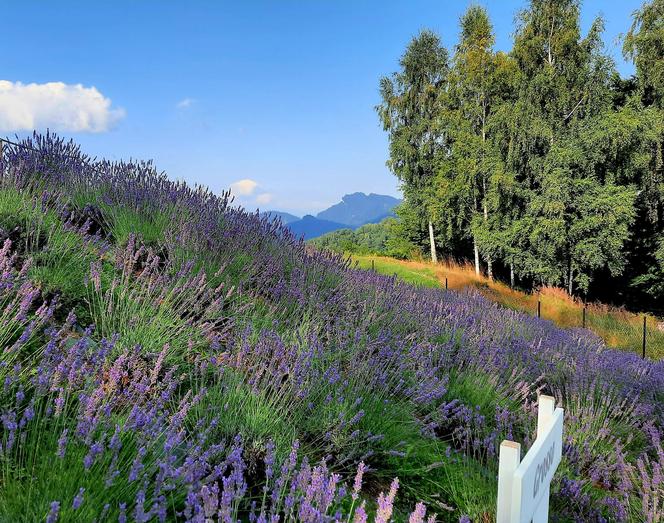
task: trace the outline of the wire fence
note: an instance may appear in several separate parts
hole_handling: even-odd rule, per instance
[[[548,307],[546,303],[538,298],[536,310],[531,312],[542,319],[547,319],[565,327],[589,329],[602,338],[609,347],[635,352],[644,358],[659,359],[664,358],[664,320],[650,314],[636,314],[624,310],[592,305],[584,305],[563,310],[555,307]]]

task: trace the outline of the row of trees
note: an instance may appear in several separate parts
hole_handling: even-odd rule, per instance
[[[654,297],[664,292],[664,179],[662,156],[664,140],[664,0],[647,3],[634,15],[633,24],[624,39],[624,54],[635,62],[636,76],[622,80],[602,45],[603,20],[597,17],[585,37],[580,33],[580,3],[574,0],[533,0],[518,16],[513,47],[509,53],[495,52],[493,27],[484,8],[472,5],[461,18],[459,40],[451,55],[433,32],[424,31],[411,41],[400,61],[400,70],[380,81],[381,104],[376,108],[390,141],[389,167],[400,180],[405,201],[400,211],[403,234],[437,260],[438,255],[471,257],[479,274],[483,265],[489,278],[498,270],[532,284],[564,285],[570,293],[589,291],[595,281],[607,281],[622,274],[630,289],[637,289]]]
[[[320,249],[324,249],[343,254],[351,253],[365,255],[376,255],[387,256],[402,259],[407,259],[417,255],[417,247],[411,243],[403,232],[403,226],[401,221],[393,217],[387,217],[379,223],[372,223],[366,224],[354,230],[349,228],[336,230],[307,241],[312,245]]]

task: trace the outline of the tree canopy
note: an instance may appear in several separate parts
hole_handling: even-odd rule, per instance
[[[434,260],[440,255],[472,258],[478,271],[509,276],[527,286],[544,284],[565,286],[571,294],[606,296],[607,284],[623,299],[657,301],[664,287],[663,183],[664,105],[664,0],[647,1],[636,13],[624,41],[623,53],[635,63],[636,76],[622,79],[602,46],[603,20],[597,17],[584,35],[580,25],[580,3],[576,0],[533,0],[517,15],[513,46],[509,53],[495,52],[493,27],[485,8],[471,5],[460,19],[458,44],[448,53],[435,33],[423,31],[411,41],[401,59],[399,71],[379,82],[382,102],[376,109],[390,140],[389,167],[402,184],[405,200],[400,213],[404,238],[423,249],[429,249]]]
[[[411,41],[400,61],[401,70],[390,77],[383,77],[380,82],[380,91],[383,102],[377,108],[383,127],[390,135],[390,156],[388,164],[401,183],[407,204],[418,210],[419,220],[428,223],[431,258],[436,261],[436,251],[433,226],[433,180],[436,168],[436,159],[445,144],[443,129],[439,126],[440,93],[444,92],[448,71],[448,54],[437,36],[429,31],[423,31]]]

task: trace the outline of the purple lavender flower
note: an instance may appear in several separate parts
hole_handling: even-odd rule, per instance
[[[59,514],[60,506],[60,502],[56,501],[52,501],[50,505],[50,510],[47,516],[46,521],[48,523],[53,523],[57,522]]]
[[[206,518],[213,518],[217,511],[219,504],[219,490],[218,486],[215,482],[210,489],[207,485],[201,486],[200,494],[203,504],[203,511]]]
[[[359,495],[362,485],[363,477],[366,467],[364,463],[360,462],[358,466],[354,481],[352,493],[352,497],[353,501],[356,501]]]
[[[378,500],[378,507],[375,520],[376,523],[387,523],[390,519],[392,514],[394,501],[399,485],[398,478],[395,478],[392,483],[387,495],[383,493],[380,494]]]
[[[366,523],[367,521],[367,514],[365,508],[365,501],[362,501],[362,502],[355,512],[353,520],[354,523]]]
[[[426,512],[426,508],[423,502],[417,503],[414,511],[410,514],[409,519],[409,523],[423,523]]]
[[[365,464],[360,464],[350,493],[335,472],[370,456],[403,455],[406,446],[384,447],[385,436],[367,431],[362,398],[374,401],[388,417],[396,406],[409,405],[416,412],[423,438],[444,438],[448,459],[474,459],[494,469],[498,444],[506,437],[531,445],[535,420],[533,399],[539,390],[556,395],[566,409],[565,467],[558,474],[560,518],[580,521],[623,520],[629,515],[646,521],[659,519],[663,469],[661,392],[664,388],[664,364],[610,350],[590,334],[558,329],[548,323],[494,306],[476,293],[443,293],[433,289],[415,289],[390,278],[355,270],[339,256],[313,251],[281,225],[231,206],[229,198],[167,180],[149,162],[93,162],[73,144],[51,135],[34,135],[3,154],[0,181],[8,188],[33,187],[36,172],[45,191],[32,197],[34,210],[56,216],[90,255],[86,305],[97,323],[82,331],[73,312],[61,325],[61,304],[45,299],[30,278],[35,265],[14,252],[17,246],[6,240],[0,249],[0,332],[11,332],[0,367],[5,409],[1,411],[3,454],[11,466],[15,455],[30,455],[29,431],[38,429],[41,416],[61,429],[56,455],[83,449],[82,469],[99,466],[108,486],[135,480],[140,490],[133,516],[139,520],[220,518],[229,521],[248,508],[259,485],[251,485],[242,454],[247,452],[240,440],[227,446],[218,441],[214,410],[233,406],[224,388],[231,373],[240,387],[271,403],[279,414],[306,411],[322,421],[307,434],[306,452],[299,455],[298,442],[279,465],[273,442],[266,443],[263,501],[250,511],[255,521],[342,519],[338,507],[352,507],[344,519],[367,520],[364,503],[353,511],[360,494]],[[97,209],[103,222],[118,208],[149,220],[163,216],[168,225],[158,248],[132,233],[125,245],[112,245],[95,229]],[[490,385],[500,406],[480,408],[463,393],[454,399],[451,378]],[[252,302],[266,306],[272,324],[264,329],[240,328]],[[181,395],[190,383],[213,383],[222,403],[209,408],[204,390]],[[378,521],[391,519],[398,484],[380,496]],[[98,193],[101,201],[75,211],[69,196]],[[174,514],[166,501],[175,490],[187,495],[182,514]],[[634,438],[622,442],[609,419],[618,420]],[[135,333],[158,327],[165,317],[167,326],[136,343]],[[419,503],[410,518],[422,522],[427,512]],[[49,521],[58,518],[60,504],[53,501]],[[309,459],[329,457],[329,461],[311,467]],[[213,277],[197,267],[220,267]],[[119,507],[119,521],[126,521],[127,506]],[[135,443],[140,450],[136,456],[126,455]],[[73,501],[83,503],[83,490]],[[314,327],[301,326],[301,317]]]
[[[274,473],[273,468],[275,460],[275,446],[272,440],[267,442],[266,449],[265,463],[266,471],[266,479],[268,484]]]
[[[78,492],[76,496],[74,497],[72,505],[72,508],[76,510],[77,509],[81,506],[84,500],[84,496],[85,488],[81,487]]]

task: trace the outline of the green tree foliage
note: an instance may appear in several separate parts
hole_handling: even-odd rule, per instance
[[[645,3],[634,15],[633,23],[624,40],[623,53],[634,61],[637,73],[636,77],[637,91],[633,97],[627,101],[628,109],[634,113],[634,120],[638,121],[640,142],[632,178],[639,188],[637,206],[639,235],[631,244],[637,270],[632,271],[632,283],[654,297],[661,297],[664,291],[664,83],[664,0],[655,0]]]
[[[383,102],[377,109],[390,140],[390,167],[401,181],[406,199],[399,217],[403,239],[424,249],[427,220],[436,231],[441,252],[474,258],[478,272],[482,262],[491,278],[495,267],[535,284],[565,285],[569,292],[589,292],[598,276],[603,282],[624,281],[654,296],[664,288],[663,184],[664,104],[664,0],[649,1],[634,14],[634,21],[624,40],[624,54],[636,63],[636,78],[621,79],[602,45],[603,19],[596,18],[585,35],[580,29],[580,3],[576,0],[533,0],[518,14],[513,48],[509,53],[495,52],[493,29],[486,10],[472,5],[460,19],[460,37],[448,64],[448,56],[435,35],[425,30],[409,44],[400,62],[402,71],[380,81]]]
[[[398,219],[389,217],[376,224],[366,224],[355,230],[349,229],[341,229],[310,240],[309,243],[319,248],[329,250],[340,253],[369,254],[389,256],[402,259],[410,258],[417,251],[417,247],[409,240],[408,219]]]
[[[593,130],[603,128],[611,103],[610,82],[613,65],[602,51],[601,33],[604,25],[601,19],[595,20],[586,36],[582,37],[579,25],[579,3],[572,0],[535,0],[520,14],[513,52],[522,74],[514,113],[513,140],[515,148],[508,160],[523,185],[526,211],[519,225],[520,234],[527,239],[520,266],[521,272],[543,283],[554,284],[564,283],[571,294],[576,284],[586,291],[593,271],[605,267],[617,275],[624,267],[623,250],[634,215],[633,209],[634,191],[631,187],[619,186],[612,173],[601,169],[602,159],[589,154],[597,145],[586,137],[598,135]],[[608,203],[614,205],[607,213],[600,205]]]
[[[362,253],[359,246],[358,246],[354,231],[348,227],[343,229],[340,229],[309,240],[308,243],[318,248],[340,253]]]
[[[510,97],[510,78],[514,71],[510,71],[510,60],[502,53],[494,53],[493,48],[495,40],[491,23],[485,8],[472,5],[460,20],[461,31],[459,43],[456,48],[450,77],[451,95],[450,103],[452,110],[443,115],[450,123],[450,133],[453,138],[453,168],[454,182],[451,186],[459,197],[454,201],[461,206],[454,210],[459,218],[458,222],[472,239],[476,272],[480,272],[480,249],[487,263],[488,275],[492,278],[492,261],[497,255],[499,245],[492,241],[495,237],[490,231],[495,212],[501,212],[499,208],[490,209],[489,199],[503,181],[504,165],[497,138],[500,127],[496,122],[502,115],[501,109]],[[448,169],[441,169],[442,174]]]
[[[437,36],[429,31],[424,31],[411,41],[400,61],[401,70],[390,77],[383,77],[380,82],[381,104],[376,108],[384,128],[390,135],[390,158],[387,164],[401,182],[405,199],[412,208],[418,210],[420,222],[428,224],[431,257],[436,262],[435,234],[433,226],[433,200],[436,159],[444,144],[444,135],[440,126],[440,94],[445,88],[448,69],[448,54]]]
[[[645,4],[634,15],[634,21],[624,40],[623,50],[626,57],[630,58],[634,61],[637,71],[637,80],[647,105],[654,105],[661,109],[664,104],[664,0],[654,0]]]

